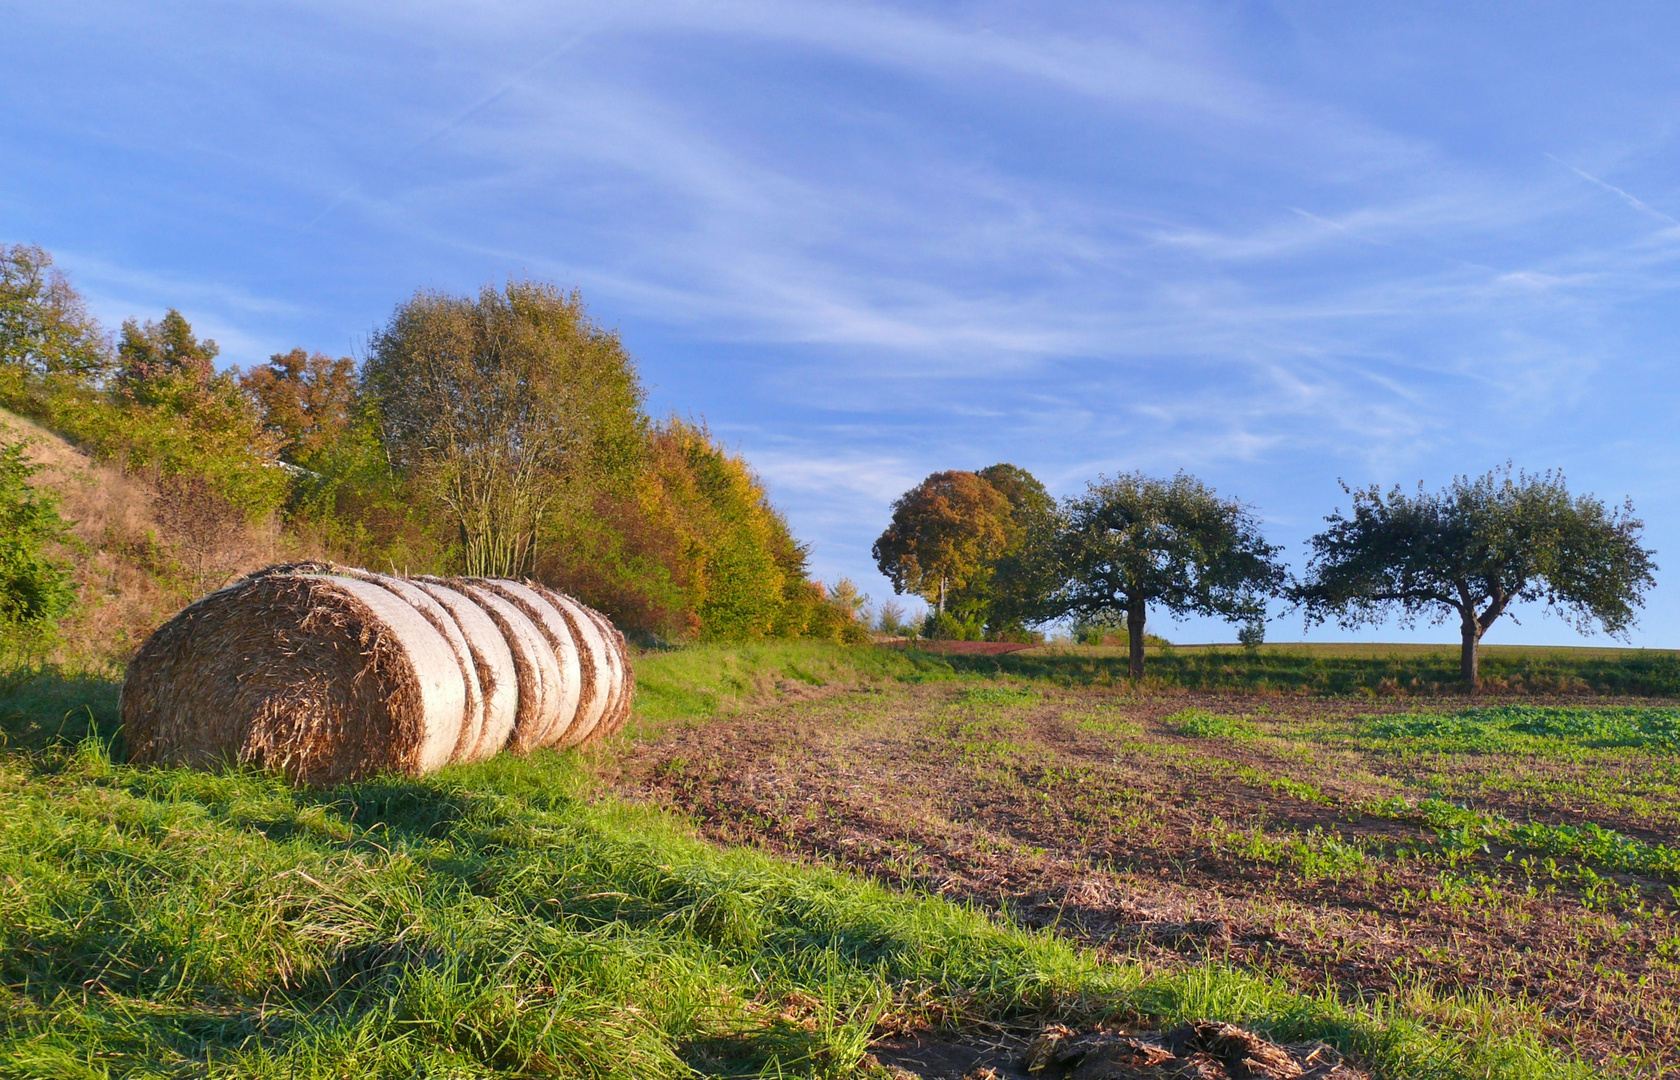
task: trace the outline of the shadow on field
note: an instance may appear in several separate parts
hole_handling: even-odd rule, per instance
[[[831,1052],[830,1042],[817,1032],[801,1026],[790,1014],[771,1021],[767,1027],[753,1029],[736,1035],[682,1041],[676,1047],[678,1057],[699,1075],[711,1077],[757,1077],[769,1075],[783,1075],[784,1071],[807,1062],[821,1063]]]
[[[330,806],[347,822],[363,830],[382,828],[391,834],[410,839],[442,839],[468,815],[474,799],[468,792],[419,780],[381,776],[346,787],[315,793],[299,788],[296,795],[301,803]]]
[[[1335,655],[1279,649],[1195,649],[1153,650],[1146,660],[1145,688],[1326,695],[1443,694],[1460,688],[1457,654],[1451,650],[1382,656]],[[1680,696],[1680,653],[1628,651],[1616,656],[1596,652],[1571,655],[1568,650],[1501,651],[1486,649],[1481,658],[1482,689],[1487,693],[1600,694],[1658,697]],[[1037,649],[997,656],[939,654],[935,659],[958,673],[1021,678],[1070,687],[1098,686],[1128,683],[1128,658],[1123,654]]]
[[[121,746],[118,700],[121,684],[120,676],[107,672],[71,672],[52,665],[19,667],[0,675],[0,751],[28,751],[75,744],[93,735],[107,740],[113,757],[120,760]]]

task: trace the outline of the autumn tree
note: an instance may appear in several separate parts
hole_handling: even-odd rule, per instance
[[[1039,610],[1042,617],[1071,617],[1084,621],[1116,621],[1123,616],[1128,630],[1131,677],[1140,679],[1144,670],[1144,630],[1149,606],[1163,607],[1176,616],[1195,614],[1220,616],[1247,623],[1264,613],[1266,599],[1283,587],[1286,573],[1278,561],[1279,549],[1264,541],[1258,522],[1241,502],[1223,498],[1191,476],[1181,473],[1166,481],[1134,473],[1092,483],[1085,494],[1066,503],[1054,556],[1057,585]]]
[[[951,591],[963,591],[989,571],[992,563],[1008,546],[1011,524],[1009,499],[973,472],[955,470],[933,473],[894,502],[891,523],[872,546],[877,565],[898,593],[919,594],[943,614]]]
[[[1583,633],[1596,625],[1611,635],[1624,635],[1646,591],[1654,585],[1652,551],[1641,546],[1642,525],[1627,502],[1616,512],[1590,495],[1571,497],[1561,473],[1513,474],[1509,465],[1473,480],[1460,476],[1440,492],[1406,495],[1398,486],[1385,495],[1379,488],[1345,489],[1354,500],[1350,516],[1335,512],[1325,519],[1330,527],[1311,538],[1312,557],[1306,579],[1291,591],[1312,624],[1333,617],[1346,627],[1377,622],[1397,612],[1405,626],[1424,616],[1438,623],[1456,617],[1461,631],[1461,678],[1473,693],[1479,682],[1479,644],[1489,627],[1517,602],[1542,602]]]
[[[514,576],[531,570],[543,517],[569,489],[601,484],[630,466],[639,452],[645,423],[640,379],[617,334],[591,320],[577,291],[566,293],[547,283],[518,281],[502,287],[486,286],[475,299],[422,291],[397,308],[389,322],[373,336],[360,380],[380,421],[383,442],[394,463],[441,503],[459,537],[462,567],[470,574]]]
[[[262,414],[264,426],[277,438],[284,459],[302,465],[340,442],[354,420],[358,386],[354,362],[348,357],[334,358],[296,348],[287,353],[272,355],[268,363],[240,376],[240,387],[256,402]]]

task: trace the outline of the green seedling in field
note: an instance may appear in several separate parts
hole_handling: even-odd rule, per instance
[[[1230,717],[1211,713],[1198,709],[1187,709],[1166,717],[1163,723],[1180,734],[1198,738],[1223,738],[1244,739],[1258,737],[1260,733],[1253,723],[1245,718]]]
[[[973,687],[966,690],[957,698],[958,704],[971,707],[1006,706],[1019,706],[1036,704],[1043,696],[1037,691],[1030,688],[1003,685]]]
[[[1572,858],[1604,869],[1680,881],[1680,850],[1659,844],[1650,844],[1589,822],[1581,825],[1517,824],[1498,814],[1461,807],[1439,799],[1426,799],[1413,804],[1397,797],[1365,803],[1360,809],[1373,816],[1423,824],[1435,831],[1446,854],[1485,852],[1492,845]]]
[[[1458,752],[1561,753],[1577,747],[1638,749],[1655,754],[1680,753],[1680,708],[1611,706],[1577,707],[1506,705],[1464,710],[1449,714],[1422,713],[1360,718],[1359,734],[1367,739],[1384,741],[1403,740],[1431,749]]]

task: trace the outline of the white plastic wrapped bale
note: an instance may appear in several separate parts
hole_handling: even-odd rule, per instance
[[[583,677],[579,646],[564,614],[529,584],[503,579],[472,579],[473,583],[491,591],[519,609],[543,634],[554,654],[561,679],[561,692],[551,724],[538,738],[536,745],[550,747],[567,745],[567,737],[578,719]]]
[[[534,583],[530,586],[563,615],[573,636],[577,641],[583,678],[578,717],[567,737],[560,745],[573,746],[593,741],[603,733],[601,723],[614,701],[619,679],[614,647],[609,635],[603,631],[599,614],[569,596]]]
[[[513,653],[499,628],[487,612],[464,594],[443,584],[438,579],[420,578],[413,581],[450,613],[465,639],[478,677],[483,704],[483,725],[478,743],[465,755],[457,751],[455,760],[484,761],[502,751],[515,725],[519,701],[518,673]]]
[[[633,670],[630,664],[628,645],[622,633],[602,614],[592,608],[584,607],[598,627],[608,645],[610,679],[610,698],[601,722],[597,729],[596,737],[610,736],[620,731],[630,716],[634,686]]]
[[[518,689],[515,722],[503,748],[524,754],[542,745],[542,739],[558,720],[564,697],[564,685],[558,657],[544,632],[515,605],[474,579],[446,579],[446,585],[470,598],[495,623],[512,653]]]
[[[299,783],[329,785],[380,772],[418,776],[448,763],[460,741],[468,691],[451,642],[411,605],[379,585],[349,577],[317,573],[266,573],[252,576],[191,604],[148,638],[129,665],[119,707],[130,760],[138,764],[208,766],[243,763],[280,770]]]
[[[483,735],[485,718],[485,704],[477,669],[469,643],[454,614],[416,583],[400,578],[348,567],[333,567],[334,572],[379,586],[394,594],[419,612],[450,644],[465,685],[466,701],[460,735],[450,761],[472,761]]]

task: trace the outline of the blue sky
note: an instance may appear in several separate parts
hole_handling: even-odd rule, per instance
[[[1573,489],[1634,501],[1663,567],[1680,558],[1675,299],[1680,288],[1680,9],[1672,5],[1254,4],[375,4],[5,4],[0,63],[0,240],[48,247],[109,325],[176,306],[242,367],[294,346],[350,354],[417,287],[463,291],[516,274],[574,284],[638,357],[656,411],[699,415],[758,467],[827,579],[849,574],[879,599],[891,593],[867,553],[894,497],[931,470],[1014,461],[1066,495],[1100,472],[1188,470],[1256,507],[1294,562],[1347,481],[1439,485],[1502,463],[1564,470]],[[1634,643],[1680,647],[1680,589],[1662,572]],[[1491,630],[1489,642],[1584,642],[1558,619],[1530,611]],[[1230,640],[1230,627],[1197,621],[1160,627],[1179,640]],[[1453,627],[1388,627],[1352,636],[1453,640]],[[1272,625],[1273,641],[1302,637],[1298,616]]]

